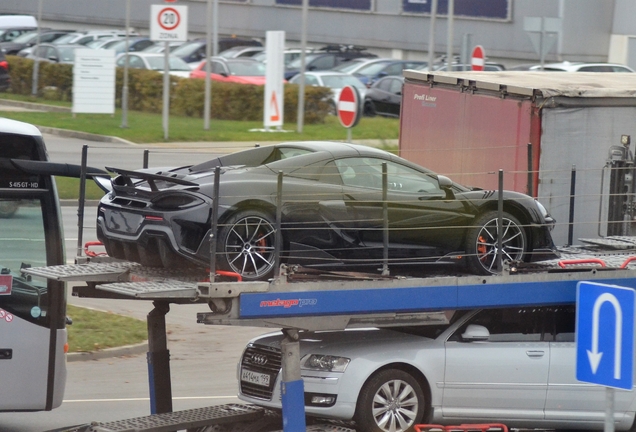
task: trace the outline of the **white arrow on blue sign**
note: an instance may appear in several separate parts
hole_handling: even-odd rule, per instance
[[[631,390],[633,386],[634,332],[635,291],[631,288],[588,282],[578,282],[577,287],[576,348],[577,355],[576,372],[576,380],[610,387]]]

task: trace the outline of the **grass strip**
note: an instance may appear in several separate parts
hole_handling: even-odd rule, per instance
[[[348,132],[340,123],[336,116],[328,116],[324,124],[303,124],[303,133],[296,133],[297,124],[284,124],[282,132],[273,131],[263,132],[263,122],[210,120],[210,130],[204,130],[203,119],[190,117],[170,116],[168,128],[169,140],[164,140],[162,115],[132,111],[128,113],[128,128],[122,128],[121,110],[117,109],[115,115],[95,114],[76,114],[60,112],[3,111],[0,116],[30,123],[35,125],[72,130],[121,138],[136,143],[188,142],[285,141],[319,140],[346,141]],[[361,119],[358,125],[352,129],[352,140],[372,139],[381,141],[397,139],[399,134],[399,119],[378,117],[366,118]]]
[[[147,325],[145,321],[112,313],[68,305],[66,314],[73,320],[73,324],[67,327],[68,333],[69,352],[92,352],[110,348],[136,344],[147,340]]]

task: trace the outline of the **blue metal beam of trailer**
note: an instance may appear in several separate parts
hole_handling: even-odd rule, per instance
[[[604,272],[600,274],[582,274],[577,278],[571,273],[564,279],[535,278],[525,281],[520,277],[515,281],[492,282],[492,278],[483,278],[479,283],[462,283],[462,278],[456,278],[453,284],[400,287],[381,286],[365,289],[325,289],[289,292],[246,293],[240,294],[240,318],[300,317],[305,316],[336,315],[350,315],[374,313],[398,313],[434,311],[456,309],[489,308],[530,305],[545,305],[575,303],[577,282],[585,280],[636,289],[636,279],[633,272],[629,272],[629,277],[618,277],[622,272],[610,275]]]

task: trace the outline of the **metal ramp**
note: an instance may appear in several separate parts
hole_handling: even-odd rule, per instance
[[[182,430],[201,430],[219,432],[248,432],[254,430],[266,430],[274,432],[284,432],[279,428],[282,424],[282,416],[278,413],[255,405],[241,404],[226,404],[221,405],[146,416],[109,422],[97,422],[68,429],[64,432],[174,432]],[[317,423],[306,427],[306,432],[356,432],[356,430],[335,421],[324,421],[316,420]]]
[[[197,282],[204,280],[210,276],[203,269],[171,270],[163,268],[145,267],[137,263],[122,261],[109,261],[107,262],[90,262],[82,264],[41,267],[23,269],[23,273],[34,276],[65,282],[87,282],[87,286],[74,288],[76,295],[90,297],[104,297],[130,299],[157,300],[163,300],[175,302],[193,302],[199,300],[199,292],[197,288]]]
[[[79,428],[76,432],[172,432],[180,430],[242,422],[252,422],[263,418],[265,411],[262,407],[236,404],[221,405],[146,416],[123,420],[93,424]]]
[[[629,249],[636,250],[636,236],[608,236],[608,237],[592,239],[580,239],[578,240],[586,244],[608,248],[610,249],[625,250]]]

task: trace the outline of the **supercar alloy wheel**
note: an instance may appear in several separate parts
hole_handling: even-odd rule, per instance
[[[468,236],[468,240],[467,249],[471,265],[476,272],[483,274],[491,274],[497,272],[498,238],[498,218],[496,212],[489,212],[483,216],[478,220]],[[504,213],[502,219],[502,230],[501,253],[503,261],[522,261],[525,255],[527,243],[525,232],[519,221],[510,214]]]
[[[273,274],[275,258],[275,229],[272,223],[266,215],[255,212],[248,213],[240,213],[230,220],[221,232],[220,239],[222,243],[222,259],[227,269],[240,275],[247,280],[263,280],[268,278]]]

